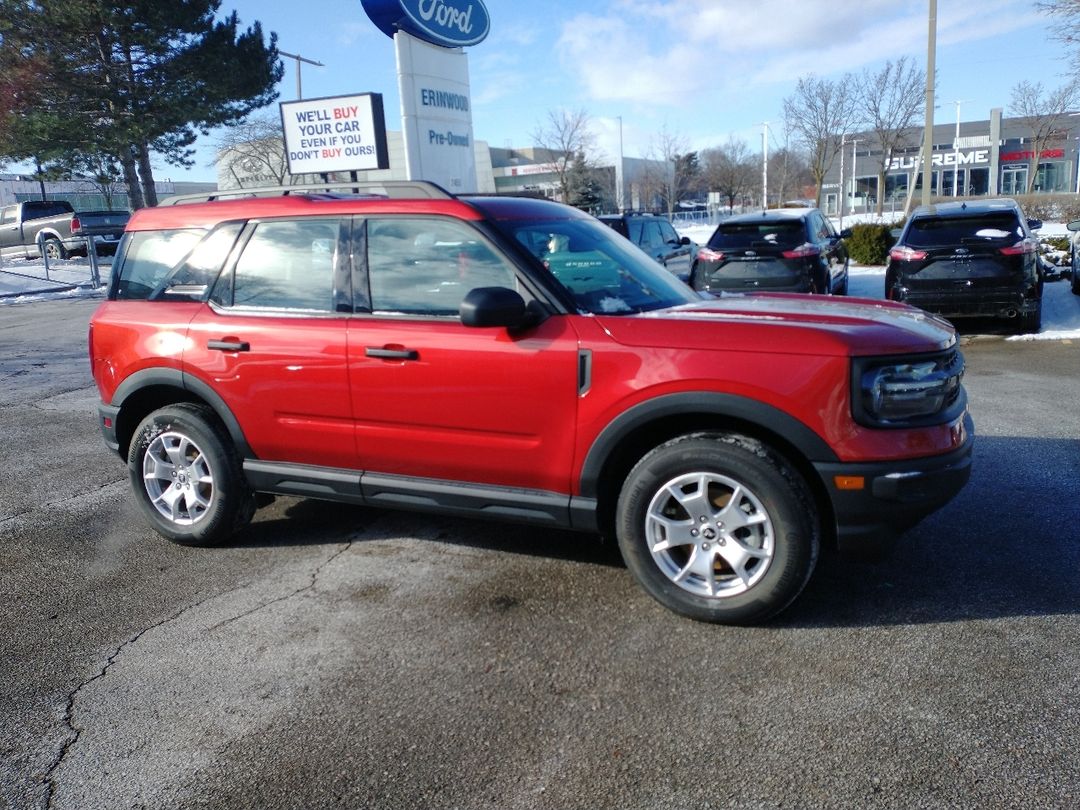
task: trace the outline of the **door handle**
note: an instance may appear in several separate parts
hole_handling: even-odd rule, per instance
[[[373,358],[388,359],[419,360],[419,351],[405,348],[396,349],[386,348],[366,347],[365,352],[365,356]]]
[[[250,345],[247,341],[229,340],[216,340],[212,339],[207,341],[207,349],[231,352],[245,352],[250,350]]]

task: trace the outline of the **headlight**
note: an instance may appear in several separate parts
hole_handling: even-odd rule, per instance
[[[853,408],[856,422],[873,427],[908,427],[948,422],[960,414],[964,406],[961,383],[964,367],[963,358],[959,351],[954,350],[938,355],[903,358],[859,358],[855,361],[853,377]]]

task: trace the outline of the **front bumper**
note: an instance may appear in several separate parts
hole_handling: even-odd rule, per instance
[[[862,556],[879,556],[893,545],[898,536],[947,503],[963,488],[970,476],[974,437],[973,423],[969,414],[963,416],[963,442],[959,448],[944,455],[902,461],[863,463],[818,463],[814,465],[829,493],[835,513],[838,545],[841,551]],[[840,488],[838,480],[853,481],[861,478],[864,484],[861,488]]]

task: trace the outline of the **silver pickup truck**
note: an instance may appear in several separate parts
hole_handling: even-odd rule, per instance
[[[87,237],[94,238],[96,251],[100,256],[113,254],[129,217],[128,211],[97,211],[75,212],[69,202],[58,200],[21,202],[0,208],[0,256],[7,258],[38,258],[42,252],[38,245],[39,235],[43,240],[43,250],[50,260],[63,259],[75,254],[85,255],[87,251]]]

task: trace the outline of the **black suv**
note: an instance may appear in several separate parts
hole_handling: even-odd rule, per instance
[[[680,237],[668,220],[660,216],[646,213],[625,213],[599,216],[599,220],[631,241],[659,263],[684,281],[688,279],[694,248],[693,244],[688,237]]]
[[[848,255],[843,239],[849,232],[839,233],[818,208],[790,208],[734,216],[720,223],[705,247],[699,250],[690,272],[690,284],[694,289],[711,292],[724,291],[775,291],[846,294],[848,289]]]
[[[994,317],[1013,320],[1021,332],[1037,331],[1041,324],[1043,279],[1038,253],[1038,242],[1031,232],[1043,226],[1040,220],[1026,220],[1019,205],[1012,199],[1001,198],[918,207],[911,215],[890,253],[885,282],[885,298],[905,302],[950,318],[970,316]]]

